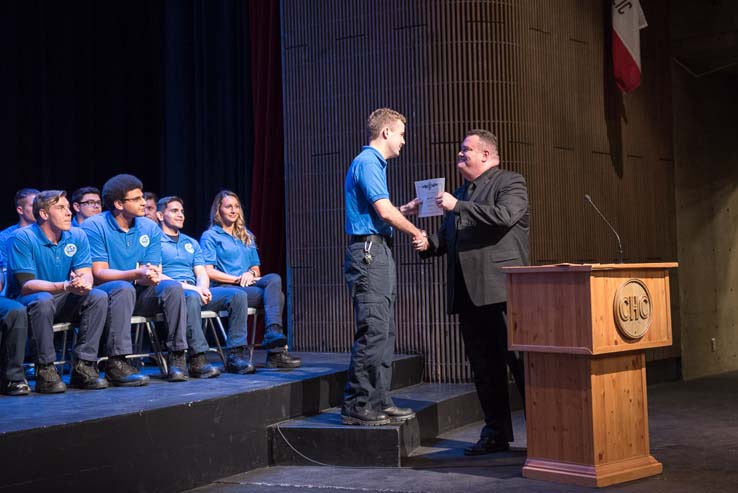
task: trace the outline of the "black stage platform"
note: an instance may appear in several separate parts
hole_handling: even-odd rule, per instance
[[[192,379],[183,383],[169,383],[158,378],[158,369],[145,369],[153,378],[150,386],[138,388],[113,388],[97,391],[68,390],[66,394],[19,397],[0,396],[0,492],[85,491],[166,492],[181,491],[211,482],[215,479],[269,465],[272,457],[269,426],[282,421],[315,414],[340,404],[349,355],[330,353],[294,353],[303,359],[303,367],[295,370],[272,370],[258,367],[255,375],[222,375],[218,378],[205,380]],[[397,356],[394,362],[394,389],[420,383],[423,366],[422,358],[417,356]],[[265,355],[257,352],[255,362],[264,361]]]

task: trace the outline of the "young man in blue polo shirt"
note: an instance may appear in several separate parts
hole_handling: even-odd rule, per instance
[[[205,356],[208,346],[202,327],[201,310],[219,311],[227,310],[229,314],[229,325],[227,341],[229,349],[246,346],[247,342],[247,329],[248,295],[242,290],[235,287],[218,287],[210,288],[210,281],[205,266],[202,251],[197,241],[181,232],[185,218],[182,198],[170,196],[158,200],[156,217],[162,230],[162,269],[164,276],[179,281],[184,289],[187,307],[187,337],[190,350],[189,374],[194,377],[205,377],[216,376],[220,373],[216,368],[208,364]],[[229,373],[248,374],[256,372],[254,367],[237,352],[229,351],[225,367]]]
[[[59,376],[54,365],[55,357],[53,322],[69,322],[79,320],[79,330],[74,352],[75,356],[70,385],[85,389],[102,389],[108,386],[106,381],[99,376],[97,361],[100,340],[104,327],[107,311],[107,296],[103,291],[92,288],[91,260],[86,236],[80,229],[71,227],[71,213],[65,191],[50,190],[37,193],[33,203],[33,212],[37,223],[16,231],[8,244],[9,270],[10,274],[9,293],[27,307],[28,321],[37,348],[36,365],[36,391],[40,393],[56,393],[66,391],[66,386]]]
[[[130,321],[132,314],[152,316],[162,310],[167,328],[166,346],[169,351],[168,360],[169,366],[168,381],[175,382],[186,380],[185,368],[186,332],[186,313],[184,295],[181,285],[173,280],[161,280],[161,232],[156,223],[144,217],[143,184],[133,175],[121,174],[110,178],[103,187],[102,198],[106,211],[85,220],[81,227],[88,235],[91,251],[93,276],[98,287],[109,294],[110,309],[107,324],[110,329],[106,347],[110,358],[106,365],[106,377],[116,385],[144,385],[149,379],[134,378],[136,371],[126,361],[124,356],[132,351]]]
[[[345,181],[345,231],[350,237],[344,264],[344,276],[354,305],[356,328],[342,410],[342,420],[344,424],[379,425],[411,419],[414,415],[411,409],[395,407],[389,394],[396,332],[395,323],[396,273],[392,253],[393,227],[411,236],[414,243],[426,243],[425,233],[408,221],[389,199],[386,174],[387,160],[398,156],[404,144],[405,117],[394,110],[382,108],[371,113],[367,122],[369,143],[349,166]]]
[[[0,392],[6,395],[19,396],[30,394],[30,388],[24,374],[23,365],[28,329],[27,317],[25,307],[16,301],[0,296]],[[4,277],[0,275],[0,290],[4,289]],[[0,258],[0,268],[4,270],[4,264]]]
[[[7,243],[11,236],[17,229],[27,227],[35,222],[32,207],[34,199],[39,190],[32,188],[24,188],[17,191],[14,198],[14,202],[17,213],[19,217],[19,222],[6,228],[0,232],[0,261],[6,267],[2,272],[6,272],[7,266]],[[5,286],[7,289],[7,278]]]
[[[88,218],[98,214],[102,211],[102,204],[101,195],[99,189],[89,186],[76,189],[72,194],[70,200],[74,216],[72,220],[72,226],[78,227]]]

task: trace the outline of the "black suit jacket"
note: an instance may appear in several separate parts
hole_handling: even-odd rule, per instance
[[[447,289],[448,311],[451,315],[460,311],[455,305],[455,288],[458,276],[462,276],[470,298],[476,307],[506,301],[505,275],[500,268],[504,266],[529,265],[529,226],[528,195],[525,180],[520,174],[502,169],[497,166],[486,171],[473,182],[467,183],[453,193],[458,200],[455,210],[446,214],[438,233],[429,237],[429,249],[420,253],[422,257],[439,256],[447,253]],[[457,272],[459,265],[462,272]]]

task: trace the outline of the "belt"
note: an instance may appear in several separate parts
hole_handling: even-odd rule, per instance
[[[352,235],[350,242],[355,243],[361,242],[362,243],[369,241],[380,244],[384,244],[390,248],[392,248],[393,244],[393,238],[382,235],[374,234],[368,235]]]

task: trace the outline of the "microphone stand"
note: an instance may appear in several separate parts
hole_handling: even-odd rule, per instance
[[[617,256],[616,263],[623,263],[623,250],[621,240],[619,235],[615,229],[600,210],[593,202],[591,198],[588,194],[585,194],[585,198],[596,211],[609,227],[615,235],[617,240],[618,246],[618,252]]]

